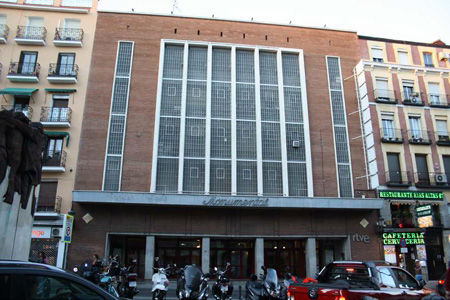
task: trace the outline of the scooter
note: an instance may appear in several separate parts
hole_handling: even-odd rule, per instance
[[[77,265],[73,268],[73,272],[82,277],[90,281],[95,284],[97,284],[100,282],[99,277],[100,272],[101,272],[103,267],[100,261],[97,261],[93,266],[91,262],[92,261],[87,260],[82,263],[78,265]]]
[[[118,292],[120,297],[124,297],[128,298],[133,299],[134,296],[140,292],[137,288],[137,274],[132,272],[134,267],[131,264],[128,268],[124,267],[123,266],[120,270],[120,277],[119,275],[120,280],[118,284],[117,289]],[[133,260],[133,264],[137,263],[137,259]]]
[[[263,271],[264,269],[264,274],[260,274],[261,283],[257,281],[257,276],[253,274],[250,279],[246,284],[246,291],[245,300],[267,300],[280,299],[281,294],[280,287],[278,284],[277,272],[273,269],[262,266]]]
[[[288,289],[289,291],[289,286],[293,283],[297,283],[297,279],[289,272],[289,270],[288,268],[288,272],[285,273],[285,277],[283,281],[283,285],[281,287],[280,299],[285,300],[286,300],[289,298],[289,294]]]
[[[165,299],[166,296],[168,291],[169,285],[169,281],[167,278],[167,274],[170,270],[172,268],[169,264],[166,268],[160,268],[162,267],[157,268],[153,267],[153,270],[156,271],[153,275],[152,278],[152,299],[155,300],[161,300]],[[158,262],[159,258],[157,256],[154,261]]]
[[[189,299],[203,300],[207,299],[209,295],[209,291],[208,280],[210,276],[210,273],[203,274],[201,270],[197,266],[193,265],[188,265],[181,269],[177,270],[178,276],[177,284],[177,288],[176,292],[177,296],[180,300]]]
[[[229,270],[230,272],[230,265],[231,265],[228,261],[225,268],[225,270],[219,272],[217,267],[214,268],[214,275],[216,275],[217,279],[212,288],[212,293],[215,299],[220,300],[231,300],[233,291],[233,286],[231,282],[230,283],[230,279],[226,274]]]

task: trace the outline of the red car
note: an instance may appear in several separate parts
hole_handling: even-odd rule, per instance
[[[431,293],[431,290],[424,288],[424,282],[419,283],[412,275],[402,268],[397,267],[386,263],[347,261],[336,261],[324,267],[313,282],[294,283],[290,285],[289,289],[290,295],[290,300],[306,300],[310,299],[331,300],[394,299],[398,300],[421,299],[444,299]]]

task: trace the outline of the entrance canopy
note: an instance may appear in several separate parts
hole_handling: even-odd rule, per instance
[[[0,91],[0,95],[14,95],[27,96],[31,96],[34,92],[38,91],[38,89],[34,89],[18,88],[6,88],[1,90]]]

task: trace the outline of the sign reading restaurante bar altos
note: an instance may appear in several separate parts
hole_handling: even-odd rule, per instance
[[[400,233],[383,233],[382,238],[383,236],[383,244],[386,245],[396,245],[400,244],[401,238],[402,240],[403,238],[407,245],[410,245],[425,244],[424,238],[424,234],[421,232],[404,232]]]
[[[444,196],[442,192],[433,192],[411,191],[390,191],[387,190],[383,191],[379,191],[379,197],[381,198],[396,199],[408,199],[429,200],[441,200],[445,197]]]

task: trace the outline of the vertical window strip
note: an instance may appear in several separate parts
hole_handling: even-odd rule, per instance
[[[129,90],[129,85],[131,77],[131,69],[134,43],[122,41],[118,43],[118,48],[115,75],[113,87],[113,93],[111,103],[111,107],[105,163],[103,186],[103,190],[108,191],[120,191],[120,183],[122,171],[123,157],[123,151],[125,138],[126,118],[128,104]]]
[[[334,139],[336,160],[337,176],[340,197],[353,197],[353,191],[351,174],[350,155],[346,124],[345,106],[344,97],[342,89],[342,81],[340,69],[340,62],[338,57],[327,57],[327,67],[329,83],[330,99],[334,132]]]

